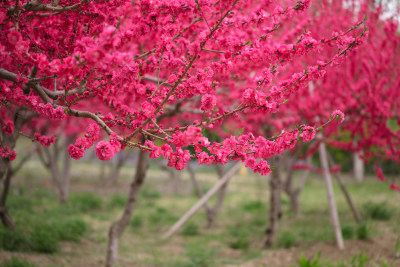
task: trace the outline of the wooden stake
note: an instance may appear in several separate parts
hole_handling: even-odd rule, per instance
[[[346,188],[341,177],[340,173],[336,172],[338,173],[334,173],[334,177],[335,177],[345,197],[347,202],[351,209],[355,220],[356,220],[357,223],[360,223],[362,219],[361,218],[360,214],[357,209],[354,203],[351,198],[350,194]],[[328,154],[328,158],[329,164],[331,168],[334,166],[334,162],[331,156],[331,155]]]
[[[206,204],[209,199],[223,186],[233,177],[238,170],[241,165],[241,162],[237,162],[216,184],[190,209],[163,235],[162,239],[167,239],[173,235],[176,232],[194,215],[200,210],[202,206]]]

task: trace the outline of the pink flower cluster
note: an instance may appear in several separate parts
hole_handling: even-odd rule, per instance
[[[114,155],[120,151],[121,149],[121,144],[116,133],[112,133],[110,136],[110,142],[104,141],[104,140],[97,143],[95,147],[95,153],[97,157],[101,160],[105,161],[109,160],[114,157]]]
[[[0,148],[0,157],[2,157],[8,159],[9,161],[13,161],[16,157],[17,155],[15,151],[10,149],[8,146],[5,146],[1,145]]]
[[[310,126],[306,126],[301,130],[303,130],[301,134],[300,135],[303,139],[304,142],[309,142],[315,138],[316,132],[315,128]]]
[[[53,134],[51,137],[45,136],[43,136],[37,133],[35,133],[34,136],[34,141],[38,142],[43,146],[47,146],[47,147],[54,143],[55,143],[56,140]]]
[[[393,183],[390,184],[390,189],[397,191],[400,191],[400,185],[397,185]]]
[[[331,115],[334,120],[338,120],[341,124],[344,121],[345,117],[342,111],[338,110],[336,110],[331,114],[333,115]]]
[[[262,110],[263,114],[268,113],[273,113],[277,112],[278,108],[278,106],[276,102],[272,101],[268,101],[269,97],[263,92],[259,90],[250,89],[246,89],[243,93],[241,99],[243,103],[254,108],[250,109],[254,112],[258,112]]]
[[[12,121],[10,120],[5,120],[2,129],[6,134],[12,134],[14,131],[14,125]]]
[[[70,144],[67,150],[72,159],[78,160],[84,156],[85,152],[85,150],[89,149],[98,139],[99,138],[100,128],[96,123],[92,123],[87,126],[86,131],[85,137],[80,137],[76,139],[74,145]]]
[[[190,126],[186,131],[180,132],[178,131],[172,136],[171,141],[176,148],[176,152],[169,144],[164,144],[160,147],[156,145],[151,141],[146,141],[145,144],[150,150],[150,158],[159,158],[162,154],[164,158],[169,160],[168,166],[173,167],[179,170],[183,169],[192,157],[197,157],[199,164],[205,164],[209,165],[218,163],[225,164],[230,160],[240,160],[246,163],[246,167],[249,167],[257,173],[264,175],[268,175],[271,171],[270,167],[265,159],[277,154],[281,154],[285,150],[294,147],[300,134],[299,130],[283,133],[273,141],[268,140],[261,136],[255,137],[250,133],[244,134],[238,137],[232,136],[226,139],[221,143],[210,143],[208,139],[201,134],[201,128]],[[315,131],[313,127],[304,126],[307,131],[303,138],[311,140]],[[195,154],[191,156],[188,150],[183,150],[182,147],[189,146],[194,143]]]
[[[66,116],[66,115],[63,108],[59,106],[55,108],[49,103],[45,104],[41,103],[34,107],[35,111],[44,116],[51,119],[56,120],[64,119]]]
[[[206,94],[201,98],[201,110],[205,111],[209,111],[213,109],[216,104],[216,97],[214,95]]]
[[[310,166],[312,165],[306,164],[297,163],[292,166],[292,168],[295,170],[307,170],[323,174],[323,170],[321,168],[317,168],[314,166]],[[335,173],[340,172],[341,168],[340,165],[337,165],[328,170],[331,173]]]
[[[374,170],[377,175],[379,180],[384,181],[385,179],[385,177],[381,168],[376,166],[374,169]]]
[[[142,107],[142,111],[145,117],[149,118],[153,118],[155,115],[154,113],[155,109],[154,105],[148,102],[143,102],[141,106]]]

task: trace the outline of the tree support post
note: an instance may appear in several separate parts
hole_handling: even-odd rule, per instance
[[[323,174],[326,185],[328,199],[331,217],[331,219],[333,226],[337,245],[340,250],[344,250],[344,243],[341,230],[338,213],[335,201],[334,196],[333,188],[328,164],[326,148],[324,142],[321,142],[319,148],[321,164],[322,164]]]
[[[237,162],[227,173],[223,175],[219,181],[191,208],[162,236],[162,239],[167,239],[170,237],[182,227],[185,223],[187,221],[201,209],[214,194],[230,180],[239,169],[240,165],[241,167],[241,162]]]

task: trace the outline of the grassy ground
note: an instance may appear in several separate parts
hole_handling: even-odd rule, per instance
[[[346,238],[346,251],[338,251],[335,247],[334,237],[330,221],[325,190],[322,178],[317,174],[311,175],[301,197],[302,213],[297,217],[290,213],[288,200],[284,195],[282,201],[284,210],[276,247],[268,250],[261,250],[262,239],[268,216],[268,178],[250,174],[246,177],[235,176],[231,183],[217,225],[212,229],[205,229],[206,220],[204,210],[195,215],[178,234],[165,242],[159,237],[186,211],[198,200],[190,185],[188,174],[184,171],[178,193],[172,187],[167,175],[156,168],[151,168],[132,220],[120,242],[120,266],[300,266],[296,263],[304,254],[304,266],[309,266],[306,259],[311,259],[321,251],[320,266],[359,266],[367,257],[371,259],[366,266],[385,266],[381,261],[386,261],[391,266],[400,266],[400,259],[394,257],[396,250],[396,241],[400,234],[400,195],[389,190],[386,184],[379,183],[371,176],[364,184],[356,184],[346,177],[347,186],[365,219],[364,224],[356,225],[339,187],[334,187],[343,232]],[[99,180],[100,165],[74,162],[69,203],[60,206],[48,173],[35,161],[30,161],[14,179],[8,205],[17,225],[17,237],[0,227],[0,237],[4,245],[0,252],[0,259],[25,259],[37,266],[100,266],[104,263],[109,225],[121,214],[126,197],[127,188],[134,171],[133,167],[125,166],[116,186],[104,186]],[[210,188],[216,180],[215,171],[201,171],[198,177],[204,189]]]

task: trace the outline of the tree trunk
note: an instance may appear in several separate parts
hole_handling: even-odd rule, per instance
[[[328,200],[331,216],[331,221],[333,225],[335,235],[338,248],[341,250],[345,249],[344,248],[344,244],[340,225],[339,218],[335,201],[334,196],[333,188],[330,174],[329,169],[327,154],[326,150],[325,145],[322,141],[319,148],[320,155],[320,159],[322,166],[324,179],[326,184]]]
[[[211,211],[208,217],[207,228],[211,228],[215,225],[216,218],[219,213],[221,209],[226,192],[229,182],[229,181],[225,183],[224,183],[218,191],[217,199],[215,204],[214,207],[209,211]],[[215,167],[217,171],[219,179],[223,179],[222,178],[224,174],[223,166],[219,164],[216,164]]]
[[[67,150],[68,146],[72,143],[76,136],[70,136],[68,137],[61,137],[50,147],[42,147],[45,153],[43,154],[39,151],[39,157],[44,166],[50,171],[53,183],[56,187],[60,204],[65,204],[68,200],[70,181],[70,175],[71,159],[69,155]],[[62,150],[64,154],[61,164],[62,170],[60,170],[59,162],[60,160],[60,150]]]
[[[190,163],[188,163],[187,166],[187,170],[189,171],[189,175],[194,188],[196,192],[196,195],[200,198],[202,198],[204,194],[196,178],[195,172],[194,171]],[[211,212],[211,206],[210,208],[207,202],[206,204],[205,202],[204,207],[206,213],[207,223],[208,221],[209,223],[212,210]]]
[[[146,176],[146,172],[148,167],[148,158],[146,152],[140,150],[139,156],[139,160],[137,164],[136,172],[133,180],[131,183],[128,194],[128,199],[125,206],[123,213],[119,220],[110,227],[109,232],[109,238],[108,243],[106,263],[106,267],[116,266],[118,259],[118,254],[119,240],[123,232],[128,224],[130,220],[136,203],[136,199],[138,195]]]
[[[356,153],[357,152],[353,153],[353,169],[354,177],[357,182],[362,182],[364,179],[364,162],[361,158],[360,156],[360,152]]]
[[[119,177],[119,176],[121,169],[125,163],[128,159],[129,158],[129,154],[126,152],[121,152],[116,155],[117,159],[116,158],[116,163],[111,165],[111,169],[108,175],[106,182],[106,184],[111,185],[115,185]]]
[[[13,172],[11,168],[11,164],[6,160],[0,160],[4,162],[0,165],[2,165],[7,162],[9,164],[6,164],[7,168],[3,183],[3,189],[0,200],[0,218],[4,226],[10,229],[14,230],[15,228],[15,224],[13,220],[6,207],[6,201],[8,196],[10,185],[11,179],[13,175]]]
[[[4,158],[0,158],[0,182],[2,182],[2,189],[0,203],[0,218],[4,226],[13,230],[15,227],[12,217],[7,210],[6,203],[10,187],[12,176],[16,173],[12,170],[10,161]],[[11,134],[6,134],[5,132],[1,132],[1,143],[6,146],[7,146],[12,150],[14,149],[21,130],[24,124],[28,121],[33,118],[32,113],[26,112],[23,108],[19,108],[21,109],[16,110],[13,120],[14,126],[14,132]]]
[[[300,196],[303,189],[305,185],[307,179],[309,175],[310,170],[305,170],[301,178],[300,177],[300,182],[296,189],[295,189],[292,181],[293,179],[293,167],[294,161],[292,161],[290,166],[289,164],[288,169],[288,171],[284,185],[284,190],[288,197],[289,197],[290,205],[290,209],[292,213],[297,217],[300,212]],[[306,161],[307,161],[308,166],[311,162],[311,157],[308,157]]]
[[[169,174],[169,179],[167,183],[167,190],[168,192],[172,192],[173,194],[177,194],[180,192],[181,188],[182,180],[181,176],[181,172],[176,170],[175,168],[171,168],[166,166],[164,162],[159,162],[158,164],[161,169]]]
[[[270,178],[270,190],[269,221],[268,226],[265,233],[264,244],[265,247],[270,247],[275,244],[276,237],[278,229],[278,225],[282,214],[281,205],[281,193],[282,189],[280,175],[280,155],[276,155],[272,157],[272,165],[276,168],[272,172]]]

